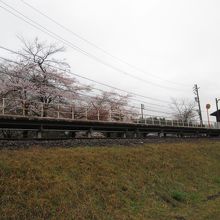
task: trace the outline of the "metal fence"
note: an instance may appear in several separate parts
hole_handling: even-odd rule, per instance
[[[176,120],[171,118],[165,117],[156,116],[148,114],[142,115],[126,109],[121,110],[117,110],[98,108],[93,107],[84,105],[80,106],[76,104],[66,104],[56,103],[58,104],[45,103],[34,101],[25,100],[17,99],[13,99],[3,98],[0,105],[0,115],[15,116],[29,117],[48,118],[58,119],[81,120],[88,120],[105,121],[114,122],[144,124],[154,126],[161,126],[182,127],[205,128],[216,129],[220,129],[220,123],[214,122],[205,122],[201,125],[199,121],[191,121]]]

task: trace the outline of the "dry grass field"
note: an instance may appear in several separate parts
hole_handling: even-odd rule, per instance
[[[0,219],[62,219],[91,220],[95,219],[108,220],[121,220],[125,219],[150,220],[216,220],[220,219],[220,142],[214,141],[199,141],[194,143],[150,144],[134,147],[121,147],[115,146],[109,147],[59,148],[34,148],[15,150],[0,150]]]

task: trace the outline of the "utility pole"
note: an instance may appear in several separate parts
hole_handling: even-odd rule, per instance
[[[144,104],[141,104],[141,117],[143,121],[144,117],[144,113],[143,115],[144,108]]]
[[[207,115],[208,123],[209,128],[210,126],[210,121],[209,114],[209,110],[211,107],[211,105],[210,104],[206,104]]]
[[[217,111],[216,120],[218,122],[220,118],[219,116],[219,112],[218,103],[220,100],[220,99],[217,98],[215,99],[216,103],[216,107]]]
[[[199,111],[198,114],[199,112],[200,124],[203,125],[203,121],[202,116],[201,108],[199,94],[199,88],[196,83],[193,88],[193,91],[195,95],[196,95],[195,100],[198,104]]]
[[[218,107],[218,99],[216,97],[215,101],[216,99],[216,106],[217,112],[219,110]]]

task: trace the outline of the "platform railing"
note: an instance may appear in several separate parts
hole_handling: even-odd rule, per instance
[[[172,118],[166,117],[156,116],[148,114],[141,115],[130,110],[126,109],[121,110],[105,109],[91,107],[86,105],[78,106],[75,104],[70,105],[70,104],[57,103],[57,104],[39,102],[35,101],[16,99],[3,98],[0,105],[0,115],[15,116],[30,117],[47,118],[58,119],[81,120],[90,120],[101,121],[129,123],[143,124],[151,126],[161,126],[180,127],[201,128],[220,129],[220,123],[212,122],[205,122],[201,125],[199,121],[193,120],[195,121],[189,120],[191,121],[176,120]]]

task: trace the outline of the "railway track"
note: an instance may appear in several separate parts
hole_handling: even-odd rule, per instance
[[[147,138],[127,138],[129,139],[123,138],[77,138],[73,139],[63,138],[39,139],[5,139],[1,139],[0,142],[0,149],[4,149],[6,148],[10,149],[14,149],[34,147],[43,147],[47,148],[56,147],[62,147],[66,148],[73,147],[98,147],[121,146],[136,146],[151,143],[168,143],[191,142],[195,142],[209,140],[216,141],[220,141],[220,138],[197,137],[178,138],[174,137],[168,137],[164,138],[158,137],[151,137]]]

